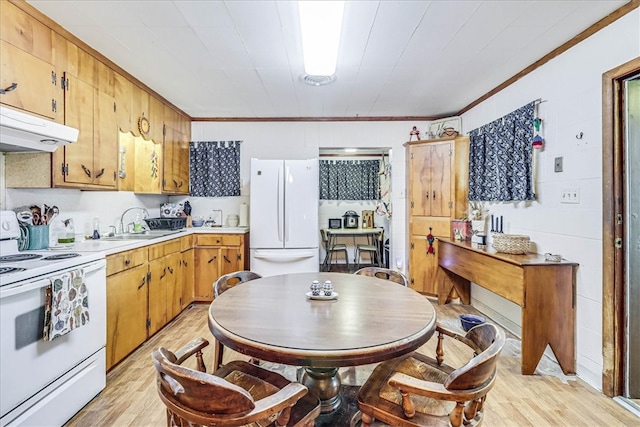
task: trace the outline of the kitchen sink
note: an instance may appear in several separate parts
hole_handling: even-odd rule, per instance
[[[101,237],[101,240],[106,241],[116,241],[139,240],[147,240],[151,239],[165,236],[178,233],[182,230],[150,230],[140,233],[128,233],[111,236],[107,236]]]

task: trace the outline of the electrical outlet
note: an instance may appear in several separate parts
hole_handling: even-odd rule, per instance
[[[563,157],[556,157],[554,160],[554,171],[557,172],[562,172],[563,170]]]
[[[580,204],[580,188],[564,188],[561,193],[561,203],[570,204]]]

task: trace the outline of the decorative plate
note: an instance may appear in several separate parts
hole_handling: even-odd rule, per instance
[[[145,117],[141,116],[138,121],[138,129],[140,133],[144,136],[147,136],[150,130],[150,124],[149,120]]]
[[[314,300],[332,300],[337,299],[339,295],[338,293],[334,291],[330,296],[327,296],[322,293],[319,295],[313,295],[311,291],[310,291],[306,293],[307,297]]]

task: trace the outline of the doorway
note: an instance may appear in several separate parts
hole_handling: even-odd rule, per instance
[[[331,270],[351,272],[356,271],[359,261],[362,267],[374,263],[388,266],[392,243],[392,210],[391,177],[392,149],[388,147],[320,147],[319,152],[320,161],[326,163],[326,175],[323,175],[321,165],[319,217],[320,229],[338,225],[342,226],[344,215],[348,213],[357,215],[358,228],[363,228],[363,224],[383,229],[380,240],[370,236],[365,237],[354,235],[342,236],[334,242],[346,246],[346,260],[343,254],[335,254]],[[362,245],[376,245],[379,257],[371,252],[363,252],[359,258],[355,247]],[[320,260],[325,260],[325,245],[321,245]],[[372,220],[365,222],[365,216]],[[364,197],[361,201],[356,195]],[[331,187],[336,191],[328,191]],[[355,191],[356,187],[362,191]]]
[[[640,229],[640,59],[639,57],[608,72],[603,75],[603,392],[609,396],[622,398],[626,404],[640,412],[640,336],[637,332],[640,327]]]

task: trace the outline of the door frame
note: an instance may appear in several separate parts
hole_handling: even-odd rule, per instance
[[[604,73],[602,85],[602,146],[603,224],[603,258],[603,358],[602,389],[604,394],[611,397],[624,395],[626,372],[626,301],[627,297],[625,275],[625,255],[624,245],[620,248],[616,248],[615,239],[619,237],[626,241],[626,226],[624,222],[625,200],[625,182],[624,117],[622,109],[622,100],[623,80],[640,72],[640,56],[626,63]]]

